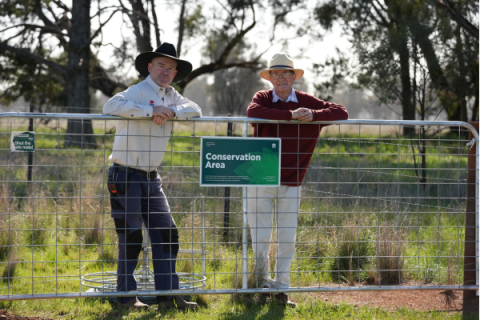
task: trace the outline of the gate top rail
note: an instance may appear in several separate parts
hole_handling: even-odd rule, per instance
[[[462,127],[470,130],[476,139],[477,141],[479,139],[479,135],[475,128],[470,123],[459,121],[433,121],[411,120],[382,120],[360,119],[347,119],[349,120],[326,121],[316,121],[311,123],[324,124],[377,125],[405,125],[416,126],[420,125],[433,126],[437,126],[439,125],[453,127]],[[6,112],[4,113],[0,113],[0,118],[6,117],[17,118],[23,118],[27,117],[32,118],[36,118],[65,119],[79,119],[102,120],[130,120],[130,119],[117,116],[100,114],[64,113],[38,113],[16,112]],[[258,118],[238,117],[206,116],[196,117],[186,120],[177,120],[180,121],[213,122],[251,123],[300,123],[305,124],[305,122],[293,120],[289,121],[283,120],[271,120]],[[150,120],[147,118],[143,119],[134,119],[137,120]]]

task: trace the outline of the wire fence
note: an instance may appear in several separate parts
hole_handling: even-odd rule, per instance
[[[476,168],[468,168],[469,132],[478,140],[478,133],[468,124],[459,122],[346,120],[333,122],[323,129],[317,142],[301,190],[294,244],[295,254],[291,263],[289,288],[282,287],[280,292],[319,291],[420,289],[478,290],[478,264],[465,266],[466,259],[478,259],[478,153],[478,142],[472,147],[476,149]],[[108,296],[133,296],[137,292],[117,292],[118,241],[115,226],[110,214],[110,197],[107,187],[107,177],[117,121],[130,121],[113,116],[74,114],[3,113],[0,119],[0,300]],[[253,124],[268,123],[279,127],[287,122],[244,118],[203,117],[186,121],[173,121],[173,128],[158,171],[178,230],[180,247],[176,267],[180,280],[180,290],[155,291],[150,244],[146,233],[135,276],[141,296],[200,294],[278,292],[276,287],[263,288],[266,278],[263,269],[273,278],[282,272],[276,269],[284,256],[281,250],[283,228],[278,223],[283,209],[274,207],[274,230],[268,245],[268,260],[256,259],[252,247],[252,235],[260,230],[248,221],[246,207],[259,196],[247,196],[246,186],[200,186],[201,137],[253,137]],[[12,151],[13,135],[19,132],[33,132],[34,150]],[[467,188],[475,188],[475,225],[466,225]],[[469,231],[475,233],[476,256],[465,255],[466,235]],[[73,121],[91,124],[92,132],[70,133],[68,126]],[[476,272],[476,285],[464,285],[464,275],[468,271]],[[303,124],[289,121],[290,126],[322,126],[328,123]],[[475,183],[467,181],[468,171],[475,170]],[[80,148],[70,142],[79,140]],[[283,199],[274,196],[273,200],[278,203]]]

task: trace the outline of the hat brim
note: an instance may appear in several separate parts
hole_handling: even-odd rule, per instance
[[[189,62],[169,55],[155,52],[144,52],[137,56],[135,60],[135,66],[140,75],[146,78],[149,74],[148,67],[148,63],[150,63],[154,58],[159,57],[166,57],[174,60],[178,63],[176,68],[177,72],[172,82],[177,82],[182,80],[190,74],[192,70],[192,64]]]
[[[270,71],[279,70],[290,70],[295,72],[295,79],[298,79],[302,77],[304,73],[304,70],[300,69],[288,68],[277,68],[273,67],[273,68],[266,69],[260,72],[259,75],[264,79],[270,81]]]

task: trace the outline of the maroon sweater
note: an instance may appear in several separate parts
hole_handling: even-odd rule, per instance
[[[325,125],[315,124],[253,124],[255,137],[278,137],[282,138],[281,173],[281,184],[289,186],[300,186],[303,182],[306,173],[318,139],[321,129]],[[261,91],[256,93],[248,107],[246,116],[251,117],[274,120],[292,120],[292,111],[301,107],[312,110],[313,116],[313,121],[326,121],[343,120],[348,119],[348,113],[344,107],[340,105],[323,101],[313,96],[301,91],[294,90],[299,103],[278,101],[273,104],[273,90]]]

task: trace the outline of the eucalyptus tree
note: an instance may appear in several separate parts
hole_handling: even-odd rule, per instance
[[[356,79],[356,84],[372,90],[378,97],[380,103],[386,104],[396,102],[402,104],[403,118],[407,120],[415,120],[418,104],[415,97],[415,88],[414,66],[419,63],[425,66],[428,74],[429,86],[435,90],[435,94],[439,99],[439,104],[446,112],[448,119],[467,121],[467,109],[471,108],[472,120],[478,119],[478,28],[471,21],[478,20],[478,1],[458,2],[444,1],[449,7],[449,11],[434,0],[415,1],[405,0],[370,0],[332,1],[320,4],[315,11],[315,17],[324,28],[330,29],[336,21],[341,24],[345,35],[349,37],[354,49],[355,59],[357,63],[355,71],[349,70],[346,64],[339,57],[333,65],[340,68],[336,74],[347,73]]]
[[[37,101],[41,103],[62,103],[67,106],[67,112],[80,113],[90,113],[89,87],[92,83],[89,78],[92,70],[98,74],[102,73],[102,68],[91,64],[91,52],[90,48],[92,40],[96,38],[102,26],[92,33],[91,26],[91,0],[75,0],[70,7],[57,0],[50,1],[42,0],[29,1],[25,0],[6,0],[1,3],[0,8],[2,15],[0,21],[2,29],[0,33],[0,50],[2,57],[1,79],[6,88],[3,100],[8,102],[21,95],[32,101]],[[90,120],[69,120],[65,142],[65,147],[78,146],[95,148],[96,144]]]

